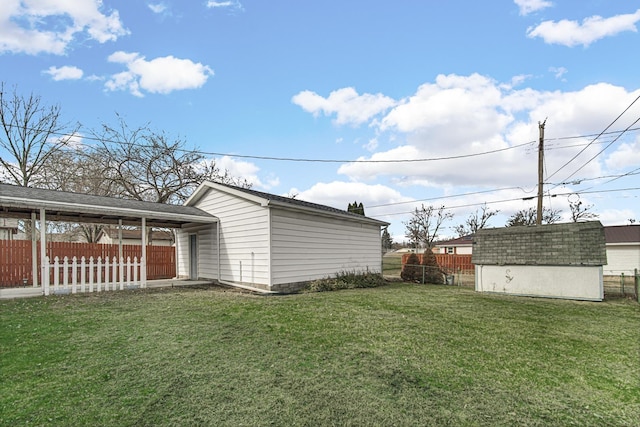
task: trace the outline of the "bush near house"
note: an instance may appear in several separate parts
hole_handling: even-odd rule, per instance
[[[312,281],[306,289],[307,290],[313,292],[331,291],[343,289],[366,288],[370,288],[383,285],[385,282],[384,278],[378,273],[374,273],[366,272],[364,273],[352,271],[353,272],[341,272],[337,274],[335,278],[328,278]]]

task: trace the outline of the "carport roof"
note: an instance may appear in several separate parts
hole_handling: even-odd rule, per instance
[[[0,184],[0,216],[18,218],[29,218],[32,212],[38,213],[40,209],[44,209],[48,220],[58,221],[98,223],[116,223],[120,220],[126,225],[140,225],[144,216],[147,226],[164,227],[178,227],[188,223],[213,223],[217,221],[216,217],[196,207],[149,202],[84,194],[17,186],[8,184]]]

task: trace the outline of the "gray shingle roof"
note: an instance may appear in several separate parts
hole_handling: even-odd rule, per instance
[[[226,184],[218,183],[214,184],[240,191],[265,200],[277,202],[278,204],[304,208],[329,213],[334,215],[348,217],[355,220],[363,220],[377,222],[381,225],[389,224],[386,222],[363,216],[362,215],[350,212],[325,205],[305,201],[293,198],[276,195],[247,188],[238,187]]]
[[[41,208],[45,208],[47,214],[67,221],[72,216],[77,216],[80,222],[115,222],[119,219],[131,223],[139,223],[142,216],[146,217],[148,226],[176,226],[189,222],[215,222],[215,217],[198,208],[187,206],[166,204],[100,196],[85,194],[17,186],[8,184],[0,184],[0,213],[16,216],[27,216],[33,211],[37,212]]]

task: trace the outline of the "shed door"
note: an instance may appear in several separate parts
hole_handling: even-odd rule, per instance
[[[190,265],[189,274],[189,278],[195,281],[198,277],[198,270],[197,247],[197,234],[189,235],[189,267]]]

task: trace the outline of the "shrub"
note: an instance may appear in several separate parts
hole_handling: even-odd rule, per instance
[[[315,292],[330,291],[343,289],[364,288],[378,287],[384,284],[385,282],[381,274],[368,272],[345,271],[337,273],[335,278],[330,278],[320,279],[313,281],[308,285],[307,290]]]
[[[420,259],[417,254],[411,253],[407,259],[406,263],[403,265],[401,273],[401,278],[405,281],[411,282],[416,281],[421,281],[422,277],[422,268],[420,265]]]
[[[434,253],[429,249],[425,253],[422,258],[422,265],[425,266],[424,281],[425,283],[434,284],[444,284],[444,274],[437,262],[437,259]]]

